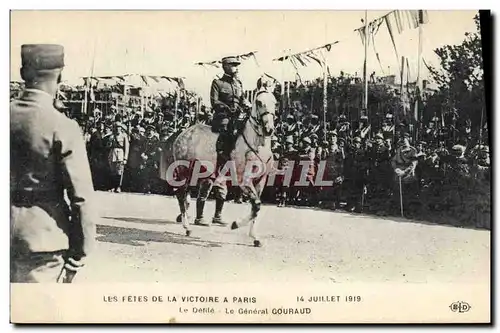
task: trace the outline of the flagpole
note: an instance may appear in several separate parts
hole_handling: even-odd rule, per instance
[[[418,12],[419,19],[418,34],[418,45],[417,68],[417,76],[416,85],[417,91],[415,103],[414,117],[416,122],[415,127],[416,132],[415,137],[415,141],[418,141],[419,133],[419,127],[421,124],[423,115],[419,111],[419,101],[421,97],[421,85],[420,70],[422,58],[422,33],[423,13],[421,9]]]
[[[365,10],[365,16],[364,21],[365,25],[364,34],[364,64],[363,69],[364,91],[364,96],[363,107],[365,115],[367,115],[368,95],[368,90],[367,69],[367,61],[368,39],[368,27],[367,10]]]
[[[404,84],[404,66],[405,58],[403,55],[401,58],[401,64],[400,81],[401,79],[400,86],[400,102],[402,107],[404,108],[404,100],[403,96]],[[395,116],[394,133],[394,140],[396,140],[395,135],[396,130],[396,126],[398,126],[400,122],[399,116],[399,112],[395,112]]]

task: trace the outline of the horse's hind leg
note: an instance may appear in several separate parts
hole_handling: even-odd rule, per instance
[[[192,231],[190,223],[190,220],[188,212],[190,204],[190,200],[188,190],[189,189],[185,186],[181,186],[183,187],[178,188],[176,194],[176,195],[181,213],[181,219],[183,227],[186,231],[186,236],[190,236]]]

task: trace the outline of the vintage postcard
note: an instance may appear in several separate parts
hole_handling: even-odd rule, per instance
[[[491,15],[489,11],[392,10],[314,11],[11,11],[10,16],[10,235],[11,323],[491,323],[491,184],[490,151],[491,79],[483,74],[491,71]]]

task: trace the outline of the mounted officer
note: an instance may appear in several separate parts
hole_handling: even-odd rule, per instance
[[[235,124],[241,112],[245,107],[249,107],[249,103],[244,98],[244,92],[241,81],[237,77],[240,62],[237,57],[229,56],[221,60],[224,73],[222,77],[214,79],[211,86],[210,96],[211,104],[214,114],[214,118],[212,124],[212,128],[215,132],[219,132],[219,137],[216,144],[216,148],[218,160],[218,168],[222,166],[229,157],[230,153],[234,146],[236,135],[236,131]]]

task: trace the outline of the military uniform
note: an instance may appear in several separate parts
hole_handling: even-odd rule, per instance
[[[143,192],[147,193],[151,192],[154,187],[153,185],[158,181],[159,175],[160,151],[160,141],[154,134],[154,128],[150,127],[148,128],[149,136],[145,136],[144,147],[144,153],[143,151],[145,169],[143,174],[145,175]]]
[[[76,122],[69,119],[53,107],[54,96],[37,88],[36,83],[38,70],[51,71],[62,70],[64,63],[63,46],[51,45],[22,45],[23,78],[29,88],[24,90],[19,100],[14,100],[10,106],[10,127],[11,149],[10,184],[11,206],[11,282],[57,282],[65,271],[67,279],[60,282],[70,282],[74,271],[83,264],[82,259],[90,253],[95,239],[96,206],[92,204],[94,192],[89,164],[82,132]],[[65,191],[69,200],[65,201]]]
[[[124,132],[126,127],[120,123],[116,123],[115,126],[115,132],[110,137],[108,143],[110,149],[108,157],[108,161],[110,166],[112,179],[112,188],[117,192],[121,192],[121,188],[123,179],[124,169],[128,159],[129,149],[129,142],[128,135]],[[123,131],[123,132],[117,131],[120,127]]]
[[[212,108],[214,112],[213,126],[216,131],[226,130],[230,122],[237,114],[243,106],[244,98],[242,84],[240,80],[235,77],[232,77],[225,73],[221,78],[214,79],[211,86],[210,97]],[[230,59],[226,61],[234,61]]]
[[[367,178],[368,164],[368,160],[366,150],[361,146],[362,142],[361,137],[354,137],[354,143],[350,148],[346,157],[346,181],[343,188],[347,190],[347,206],[352,210],[361,211],[361,205],[362,197]]]

